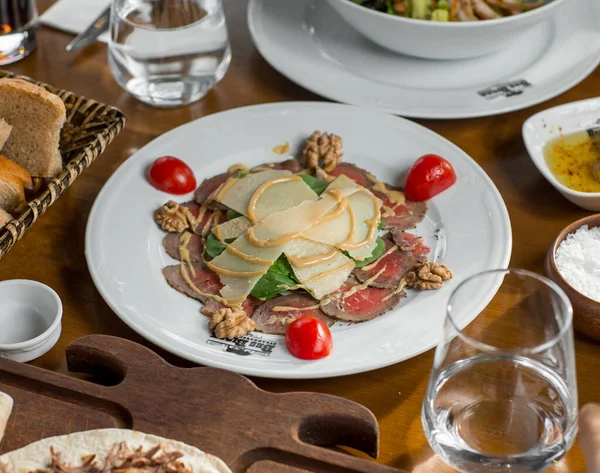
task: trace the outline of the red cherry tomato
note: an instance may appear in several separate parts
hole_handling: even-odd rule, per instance
[[[456,181],[456,176],[452,166],[446,159],[434,154],[430,154],[420,157],[413,165],[408,174],[404,191],[407,199],[417,202],[428,200],[438,194],[452,186]]]
[[[286,346],[292,355],[298,358],[308,360],[313,360],[323,358],[330,354],[333,344],[330,330],[325,323],[314,317],[308,316],[299,318],[290,324],[286,330],[285,339]]]
[[[179,159],[171,156],[165,156],[157,159],[151,167],[148,173],[148,181],[156,188],[165,192],[178,195],[190,193],[196,189],[196,180],[192,171],[188,165]]]

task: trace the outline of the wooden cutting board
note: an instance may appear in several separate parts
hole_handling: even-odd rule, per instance
[[[224,370],[204,367],[190,368],[174,367],[150,350],[138,344],[119,338],[101,335],[93,335],[77,340],[66,349],[69,371],[94,374],[110,372],[120,381],[110,387],[0,358],[0,390],[14,397],[15,405],[4,439],[0,445],[0,453],[10,451],[46,437],[90,429],[113,427],[130,428],[186,442],[223,459],[235,473],[299,473],[312,472],[335,473],[398,473],[399,470],[322,447],[350,446],[376,458],[378,451],[379,434],[377,420],[368,409],[351,401],[329,395],[313,393],[274,394],[259,389],[247,378]]]

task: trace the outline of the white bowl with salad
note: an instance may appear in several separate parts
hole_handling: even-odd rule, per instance
[[[398,53],[422,58],[439,60],[450,59],[464,59],[482,56],[519,43],[523,35],[536,25],[551,18],[561,6],[569,0],[328,0],[329,4],[338,12],[345,21],[367,38],[383,47]],[[519,46],[527,47],[526,43]]]

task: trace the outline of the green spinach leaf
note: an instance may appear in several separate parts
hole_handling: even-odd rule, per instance
[[[299,174],[304,181],[317,195],[321,195],[330,184],[317,178],[309,175],[303,174]]]
[[[226,245],[224,244],[211,232],[208,236],[206,240],[206,253],[212,258],[214,258],[222,253],[226,249]],[[234,239],[225,240],[228,244],[234,241]]]
[[[283,253],[269,269],[267,273],[258,281],[251,292],[252,295],[262,300],[266,300],[271,299],[284,290],[281,286],[289,287],[298,284],[298,282],[293,273],[291,266]]]
[[[374,261],[382,255],[384,251],[385,246],[385,242],[379,237],[378,237],[376,246],[373,251],[372,255],[368,258],[359,261],[355,260],[356,267],[362,267],[367,265]],[[351,257],[350,256],[345,252],[347,256]]]
[[[244,215],[234,210],[230,209],[231,210],[228,210],[226,215],[227,219],[227,220],[231,220],[241,216]]]

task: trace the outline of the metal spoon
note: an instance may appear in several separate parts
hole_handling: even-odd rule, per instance
[[[110,7],[108,7],[80,34],[77,36],[67,45],[66,50],[71,51],[81,49],[91,44],[103,33],[109,29],[109,23],[111,11]]]
[[[595,143],[600,152],[600,127],[594,127],[586,130],[588,135]],[[600,182],[600,159],[592,167],[592,174],[597,181]]]

